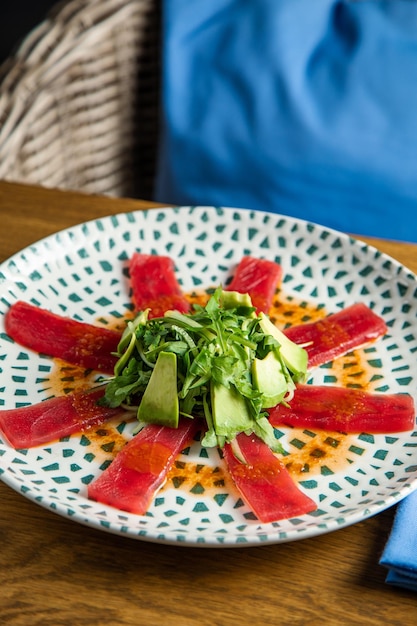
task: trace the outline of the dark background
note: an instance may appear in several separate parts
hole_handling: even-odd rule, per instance
[[[23,38],[35,27],[44,20],[49,10],[54,6],[58,4],[58,0],[14,0],[11,2],[3,1],[0,8],[0,64],[9,56],[10,56]]]

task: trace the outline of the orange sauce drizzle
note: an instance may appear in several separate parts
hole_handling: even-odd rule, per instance
[[[224,489],[227,479],[227,475],[223,467],[182,461],[177,460],[169,471],[167,478],[167,485],[172,484],[179,485],[183,488],[189,490],[197,485],[201,487],[206,491],[215,490],[220,488]]]
[[[86,436],[90,442],[91,450],[101,463],[106,460],[112,460],[126,444],[126,438],[117,429],[118,422],[111,420],[104,425],[84,431]]]

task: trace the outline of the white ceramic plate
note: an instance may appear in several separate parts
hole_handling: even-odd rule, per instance
[[[4,332],[4,316],[10,304],[20,298],[63,315],[96,324],[124,314],[130,307],[129,286],[126,277],[126,261],[134,251],[169,255],[175,260],[178,276],[185,291],[215,286],[227,280],[243,255],[250,254],[281,262],[285,274],[280,297],[292,305],[300,300],[306,312],[324,307],[330,313],[361,300],[385,318],[390,331],[382,340],[344,360],[313,371],[313,384],[366,380],[369,390],[385,392],[407,392],[417,396],[417,284],[415,275],[390,258],[359,241],[317,225],[274,214],[209,207],[181,207],[130,213],[92,221],[53,235],[20,252],[0,266],[0,409],[39,402],[56,391],[56,365],[52,360],[16,345]],[[300,487],[319,504],[315,513],[270,524],[260,524],[231,485],[216,449],[208,452],[195,443],[180,456],[176,474],[158,494],[145,517],[128,514],[86,499],[86,486],[112,459],[111,448],[117,437],[129,438],[132,426],[112,424],[110,430],[74,436],[43,447],[16,451],[0,439],[0,479],[29,499],[79,523],[142,540],[200,546],[244,546],[292,541],[334,530],[370,517],[400,500],[417,486],[417,431],[387,436],[360,435],[341,438],[337,451],[298,476]],[[303,457],[325,441],[320,433],[282,429],[282,441],[295,459]]]

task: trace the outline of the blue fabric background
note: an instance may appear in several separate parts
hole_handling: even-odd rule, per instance
[[[413,0],[366,0],[362,1],[322,0],[163,0],[163,28],[162,125],[155,199],[166,203],[223,205],[271,211],[303,218],[348,232],[417,242],[417,3]]]
[[[415,491],[400,502],[397,509],[393,527],[389,538],[380,560],[380,564],[388,568],[387,582],[394,585],[417,591],[417,491]]]

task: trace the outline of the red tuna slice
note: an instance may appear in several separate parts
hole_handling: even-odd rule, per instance
[[[111,353],[116,351],[121,335],[118,331],[92,325],[57,315],[51,312],[24,302],[19,301],[11,305],[6,315],[5,322],[5,329],[8,335],[16,342],[39,353],[62,359],[72,364],[107,373],[112,373],[117,359]]]
[[[413,398],[407,394],[383,394],[369,393],[362,390],[330,386],[299,385],[296,390],[289,406],[280,404],[269,411],[270,421],[273,426],[288,425],[301,428],[330,430],[348,433],[355,433],[386,434],[413,430],[415,423],[415,410]]]
[[[301,491],[290,475],[283,462],[271,451],[269,447],[256,436],[242,433],[235,438],[246,464],[237,459],[230,444],[226,444],[223,450],[226,463],[231,476],[236,486],[252,510],[261,522],[266,523],[299,516],[317,509],[316,503]]]
[[[189,312],[191,306],[182,292],[176,277],[173,262],[169,257],[134,253],[130,259],[129,268],[134,305],[138,312],[150,308],[149,318],[162,317],[167,310],[175,310],[185,313]]]
[[[326,363],[355,349],[362,347],[386,334],[387,327],[383,319],[373,312],[369,307],[362,303],[357,303],[315,322],[302,324],[285,329],[286,336],[294,342],[305,347],[308,354],[308,366],[313,367]]]
[[[109,505],[118,509],[141,515],[146,512],[156,492],[163,484],[169,471],[178,455],[192,440],[199,428],[198,421],[186,418],[181,420],[177,429],[148,424],[124,446],[112,462],[95,481],[88,486],[88,497],[101,503]]]
[[[260,259],[249,256],[245,256],[241,260],[237,267],[233,278],[227,289],[231,291],[236,291],[240,293],[248,293],[257,312],[262,312],[267,314],[270,310],[277,287],[282,278],[282,269],[280,265],[274,262],[264,259]]]
[[[17,449],[28,448],[51,442],[60,438],[101,424],[121,413],[121,409],[110,408],[98,405],[97,401],[104,394],[104,389],[100,388],[92,391],[78,392],[64,396],[51,398],[35,405],[0,411],[0,430],[12,446]]]

